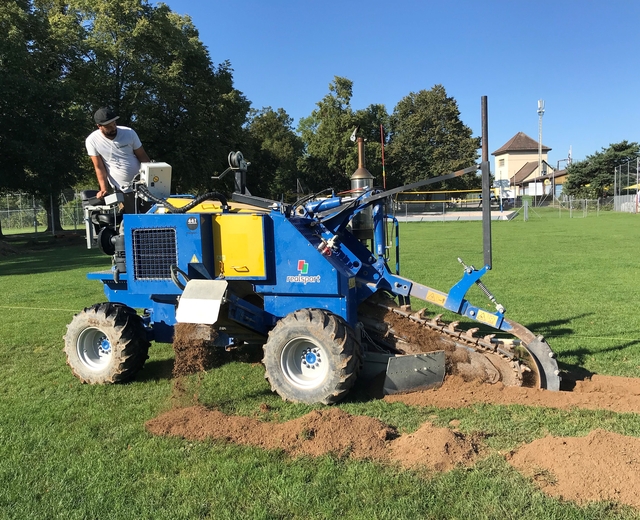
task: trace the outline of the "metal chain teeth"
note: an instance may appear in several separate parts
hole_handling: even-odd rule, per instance
[[[495,334],[489,334],[482,337],[475,336],[479,329],[478,327],[465,330],[458,329],[459,321],[447,323],[441,320],[443,314],[438,314],[432,318],[425,318],[426,309],[421,309],[416,312],[410,312],[398,307],[377,302],[376,305],[401,317],[432,330],[454,343],[456,347],[467,348],[483,354],[487,353],[495,355],[505,360],[513,370],[518,386],[522,385],[523,372],[531,372],[530,368],[519,360],[509,346],[494,342]]]

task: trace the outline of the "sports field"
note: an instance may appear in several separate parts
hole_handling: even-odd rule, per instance
[[[626,491],[640,484],[640,312],[640,220],[637,215],[606,213],[580,218],[559,218],[540,212],[527,220],[493,223],[493,269],[483,279],[512,319],[545,336],[557,354],[561,368],[581,378],[595,373],[599,388],[583,386],[594,399],[578,400],[572,392],[545,400],[545,392],[530,390],[509,399],[474,401],[483,391],[464,385],[443,387],[443,392],[396,399],[374,399],[360,386],[337,408],[288,404],[270,392],[261,364],[247,353],[248,362],[232,361],[210,371],[178,380],[172,378],[173,352],[170,344],[153,345],[145,368],[131,385],[82,386],[65,364],[62,336],[75,311],[104,300],[101,285],[86,279],[87,271],[110,268],[111,260],[97,251],[86,251],[83,236],[42,237],[10,236],[0,248],[0,460],[0,518],[230,518],[384,518],[395,519],[560,518],[565,519],[640,518],[640,505]],[[402,223],[401,275],[446,292],[463,274],[457,257],[479,268],[482,263],[481,222]],[[441,438],[443,452],[464,439],[467,452],[450,464],[405,464],[410,449],[420,461],[427,442]],[[619,477],[602,484],[600,498],[584,493],[571,495],[570,477],[546,461],[561,462],[586,484],[605,477],[607,462]],[[168,413],[174,425],[198,417],[205,435],[175,435],[153,426]],[[527,449],[545,457],[533,471],[524,471]],[[491,308],[484,294],[474,288],[468,295],[472,302]],[[352,436],[350,443],[332,445],[328,441],[347,432]],[[564,459],[557,445],[575,447],[574,458]],[[260,443],[255,434],[270,440],[277,431],[281,443]],[[398,456],[386,456],[386,448],[403,448]],[[363,448],[375,445],[382,449],[363,455]],[[344,431],[331,430],[331,424],[345,425]],[[322,443],[331,449],[313,451]],[[612,448],[604,455],[597,448]]]

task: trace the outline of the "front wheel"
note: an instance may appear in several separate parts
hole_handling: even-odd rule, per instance
[[[101,303],[86,309],[75,316],[67,328],[64,350],[67,358],[67,362],[76,377],[85,383],[98,384],[125,382],[131,380],[144,365],[150,344],[147,338],[143,322],[134,310],[124,305],[113,303]]]
[[[303,309],[292,313],[281,319],[270,333],[264,348],[263,362],[266,370],[265,376],[270,383],[272,390],[278,393],[284,400],[309,404],[318,403],[331,404],[340,401],[354,384],[361,364],[360,346],[351,327],[340,317],[327,311],[316,309]]]

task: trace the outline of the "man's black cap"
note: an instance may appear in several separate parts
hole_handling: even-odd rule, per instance
[[[94,118],[95,122],[99,125],[103,126],[108,124],[118,119],[119,118],[113,110],[109,108],[103,107],[95,111]]]

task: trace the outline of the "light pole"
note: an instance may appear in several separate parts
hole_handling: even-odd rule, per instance
[[[636,198],[635,211],[637,215],[638,213],[640,198],[640,172],[639,174],[640,166],[640,157],[636,157]]]
[[[539,117],[539,136],[538,143],[538,177],[542,177],[542,118],[544,114],[545,109],[545,105],[544,100],[538,100],[538,108],[537,112]],[[537,183],[534,183],[534,190],[535,188],[534,197],[538,194],[537,193]],[[536,199],[534,198],[534,202]]]
[[[640,201],[640,152],[634,152],[636,156],[636,188],[635,207],[635,211],[636,215],[638,214]]]

